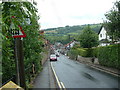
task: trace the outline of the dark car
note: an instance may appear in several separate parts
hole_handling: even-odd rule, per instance
[[[57,61],[57,56],[55,54],[51,54],[50,57],[50,61]]]
[[[59,54],[56,54],[57,57],[59,57]]]

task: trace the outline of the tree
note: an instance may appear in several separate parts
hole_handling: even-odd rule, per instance
[[[37,10],[34,5],[29,2],[3,2],[2,5],[2,36],[3,34],[2,41],[2,77],[3,83],[9,79],[14,75],[16,74],[15,66],[14,49],[14,39],[12,38],[7,38],[6,36],[10,35],[8,34],[10,33],[6,31],[10,28],[10,22],[12,22],[16,25],[14,26],[21,25],[23,29],[27,36],[27,37],[23,39],[23,45],[24,55],[24,59],[25,69],[31,67],[34,62],[35,66],[36,73],[37,72],[40,70],[41,66],[40,62],[41,60],[41,56],[40,54],[42,50],[42,40],[39,34],[39,26],[38,21],[39,17],[37,15]],[[30,81],[27,79],[33,77],[29,74],[26,74],[26,82]],[[16,19],[14,20],[11,19],[12,16],[15,16]],[[29,19],[30,21],[30,23],[28,23],[26,19]],[[32,70],[31,68],[30,70]],[[27,71],[29,71],[28,69]]]
[[[86,26],[80,35],[79,39],[80,37],[80,46],[84,48],[89,48],[94,47],[98,45],[98,35],[92,30],[91,29],[89,25],[87,26]]]
[[[104,21],[104,25],[106,28],[108,35],[110,35],[112,37],[112,41],[116,40],[120,40],[120,1],[116,1],[114,4],[113,8],[108,12],[105,14],[105,16],[107,20]]]

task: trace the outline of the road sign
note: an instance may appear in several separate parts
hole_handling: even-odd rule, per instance
[[[40,34],[44,34],[44,30],[40,30],[39,32]]]
[[[26,37],[26,33],[25,35],[24,31],[20,25],[19,24],[17,29],[16,29],[14,24],[15,23],[11,22],[10,29],[9,28],[8,32],[10,36],[6,36],[8,37],[12,36],[14,38],[21,38]],[[12,19],[15,19],[15,16],[12,16]]]
[[[12,32],[12,36],[15,38],[24,37],[26,37],[26,35],[23,30],[21,26],[19,24],[18,26],[20,30],[15,30]]]

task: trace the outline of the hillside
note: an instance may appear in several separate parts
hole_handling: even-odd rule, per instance
[[[62,35],[71,34],[75,34],[76,32],[76,34],[85,28],[87,25],[79,25],[75,26],[67,26],[63,27],[53,28],[45,29],[45,34],[64,34]],[[101,24],[90,24],[91,29],[97,33],[98,33],[99,29],[100,31]]]
[[[58,41],[63,43],[63,44],[67,43],[70,39],[73,40],[71,39],[76,39],[76,37],[78,37],[81,32],[87,25],[86,23],[85,25],[81,25],[71,26],[67,26],[63,27],[53,28],[45,29],[45,34],[46,38],[52,42],[53,43],[57,41],[58,43]],[[101,27],[101,24],[90,24],[91,29],[97,33],[98,33]],[[68,37],[70,34],[70,38]]]

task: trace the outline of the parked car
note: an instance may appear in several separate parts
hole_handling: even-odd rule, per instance
[[[59,57],[59,54],[56,54],[57,57]]]
[[[51,54],[50,57],[50,61],[57,61],[57,56],[55,54]]]
[[[59,53],[57,51],[56,56],[59,57]]]

